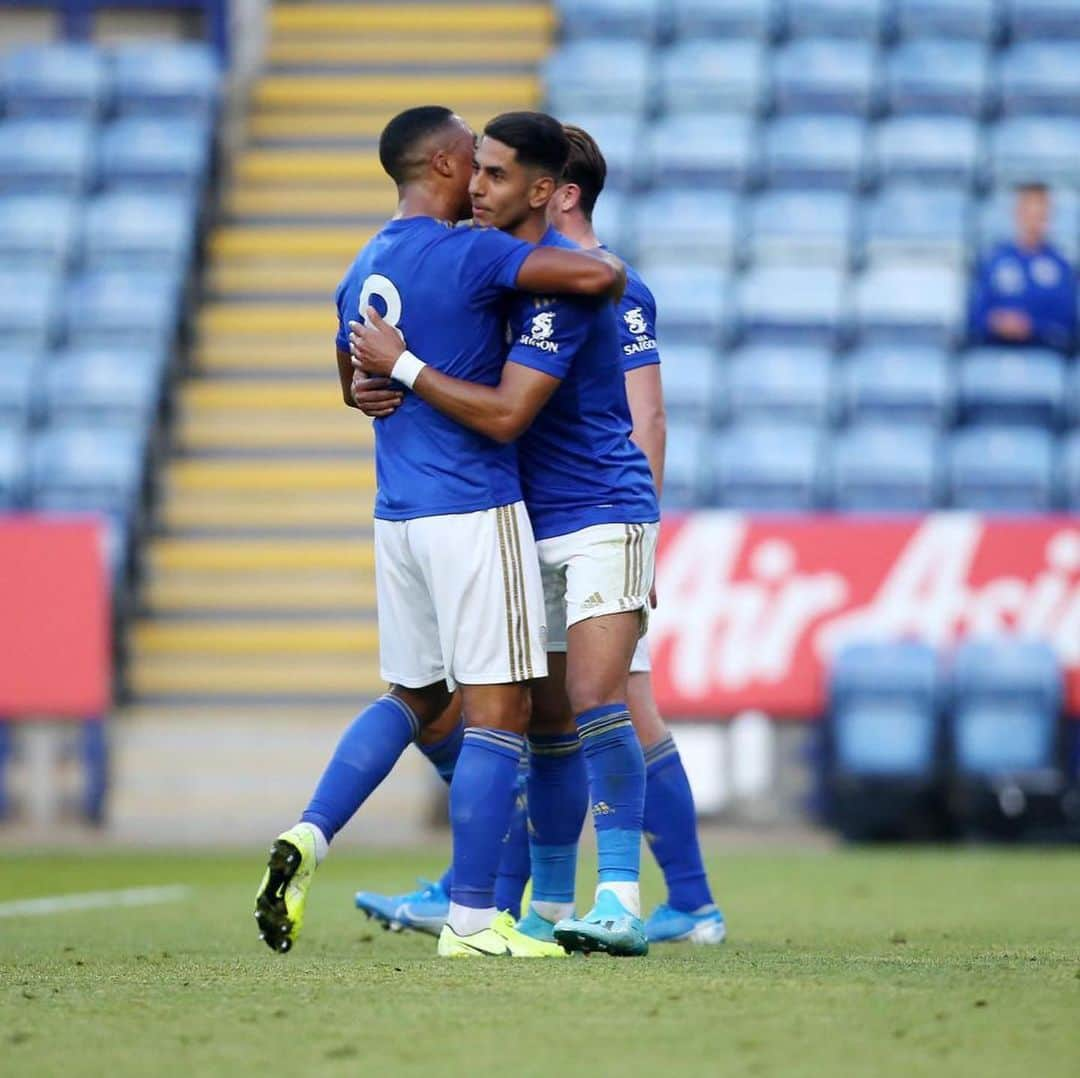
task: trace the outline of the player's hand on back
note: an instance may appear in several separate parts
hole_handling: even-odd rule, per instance
[[[370,418],[377,419],[391,415],[402,404],[403,394],[399,386],[389,379],[380,377],[370,377],[364,374],[362,370],[354,369],[351,387],[352,397],[358,409]]]
[[[399,331],[384,320],[374,309],[369,307],[365,313],[365,323],[349,321],[350,334],[349,339],[353,365],[368,375],[389,377],[397,360],[405,350],[405,343]]]

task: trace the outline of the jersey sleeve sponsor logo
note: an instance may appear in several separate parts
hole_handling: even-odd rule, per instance
[[[641,306],[627,310],[623,315],[623,317],[629,332],[634,335],[641,335],[647,333],[647,325]]]
[[[642,308],[640,307],[631,308],[624,312],[622,316],[628,332],[635,337],[635,341],[623,345],[624,356],[629,357],[646,352],[656,350],[657,344],[655,338],[649,336],[648,331],[649,327]]]
[[[535,348],[550,353],[557,353],[559,349],[559,343],[550,339],[555,331],[555,325],[556,311],[543,311],[533,316],[528,332],[522,334],[518,341],[519,344]]]

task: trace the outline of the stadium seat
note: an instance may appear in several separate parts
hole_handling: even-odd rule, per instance
[[[569,42],[556,51],[545,64],[544,77],[550,111],[561,117],[568,114],[612,112],[632,116],[645,114],[653,98],[653,65],[650,49],[642,43],[630,40],[600,42],[591,40]]]
[[[959,368],[957,388],[957,402],[961,421],[971,423],[1039,426],[1052,430],[1064,421],[1067,409],[1065,368],[1062,358],[1056,352],[1010,348],[988,348],[972,351],[965,356]]]
[[[990,72],[988,51],[981,42],[936,38],[916,38],[900,45],[888,55],[886,81],[886,96],[889,111],[894,114],[955,114],[973,117],[981,117],[990,102]]]
[[[0,428],[27,426],[32,418],[39,376],[44,367],[41,357],[31,352],[5,351],[0,351]]]
[[[947,346],[955,339],[959,331],[962,309],[963,286],[961,275],[955,270],[939,265],[914,266],[898,265],[872,266],[856,280],[854,298],[856,328],[863,345],[892,344]]]
[[[764,164],[768,182],[774,186],[791,187],[820,187],[848,190],[858,189],[863,180],[865,163],[863,123],[857,118],[838,116],[793,116],[776,119],[765,130]]]
[[[1036,39],[1056,40],[1080,38],[1080,27],[1077,16],[1077,6],[1075,0],[1002,0],[1009,32],[1015,40]]]
[[[1058,187],[1051,190],[1052,213],[1049,232],[1050,240],[1064,255],[1068,260],[1074,263],[1080,258],[1080,194],[1074,188]],[[979,249],[986,250],[996,243],[1011,239],[1015,235],[1014,212],[1016,198],[1012,188],[1002,188],[981,202],[977,208],[977,233]]]
[[[832,358],[828,350],[805,347],[782,348],[762,346],[751,346],[736,351],[729,357],[728,376],[731,411],[735,422],[773,421],[802,422],[821,426],[828,424],[832,399]]]
[[[0,269],[15,271],[30,269],[59,272],[67,267],[73,256],[77,232],[78,209],[75,200],[61,196],[33,195],[0,197]]]
[[[848,359],[844,373],[844,400],[846,412],[853,422],[874,421],[891,425],[921,425],[928,428],[941,428],[950,421],[952,413],[952,389],[949,359],[941,349],[915,349],[901,345],[890,349],[867,349],[855,351]]]
[[[706,455],[708,442],[705,423],[699,419],[674,414],[668,421],[662,503],[665,509],[693,508],[703,503],[706,497],[705,479],[707,459]]]
[[[933,509],[940,503],[942,492],[939,437],[931,427],[875,423],[861,423],[835,435],[829,453],[830,503],[836,510],[870,512],[923,512]]]
[[[24,495],[26,464],[25,430],[20,426],[0,424],[0,512],[17,508],[21,505]]]
[[[145,355],[138,351],[129,352],[85,349],[78,349],[57,354],[49,362],[43,382],[45,408],[51,422],[92,420],[105,423],[148,425],[156,407],[160,390],[160,363],[153,354]]]
[[[0,123],[0,193],[51,194],[74,196],[80,194],[88,183],[92,166],[93,129],[89,122],[82,120],[59,120],[25,119]]]
[[[211,117],[217,102],[220,74],[218,62],[211,47],[203,42],[150,42],[126,44],[116,48],[113,69],[113,87],[116,105],[121,115],[159,118],[188,117],[205,120]]]
[[[8,115],[18,117],[93,119],[98,115],[105,102],[107,91],[107,71],[102,53],[92,46],[73,44],[47,44],[21,47],[11,52],[3,59],[4,89]]]
[[[0,272],[0,340],[6,350],[20,350],[34,352],[44,352],[55,340],[61,294],[61,277],[55,273],[26,270],[22,272]]]
[[[877,101],[876,54],[872,43],[834,38],[808,38],[795,40],[774,53],[773,72],[774,100],[779,111],[787,113],[837,113],[864,117],[873,110]]]
[[[1060,478],[1064,504],[1072,512],[1080,511],[1080,430],[1074,430],[1065,440],[1061,455],[1061,473]]]
[[[962,268],[967,261],[969,230],[969,204],[965,192],[957,189],[927,187],[910,183],[888,184],[876,198],[865,203],[862,233],[864,257],[876,264],[907,262],[922,264],[937,263]]]
[[[201,186],[208,162],[209,140],[207,124],[202,120],[191,118],[158,119],[126,118],[115,121],[104,129],[100,142],[100,167],[104,184],[113,189],[138,189],[152,192],[167,191],[187,194],[197,192]]]
[[[630,216],[630,198],[615,190],[608,190],[607,185],[593,212],[593,227],[601,242],[617,253],[624,252],[629,256],[634,252],[635,246],[628,231]]]
[[[143,272],[137,273],[91,272],[69,282],[66,311],[69,345],[80,348],[109,348],[130,346],[159,351],[175,332],[178,315],[178,280],[175,274]]]
[[[881,34],[885,26],[888,3],[884,0],[786,0],[783,4],[786,18],[786,28],[790,34],[796,36],[825,35],[838,38],[859,38],[874,42]]]
[[[816,267],[804,265],[800,267],[765,267],[753,270],[738,280],[736,288],[736,315],[741,333],[760,343],[789,343],[833,346],[846,330],[845,277],[838,268],[827,266]]]
[[[895,0],[896,29],[902,38],[930,36],[934,37],[967,38],[986,43],[996,41],[1001,30],[998,0]]]
[[[87,268],[97,270],[163,270],[185,275],[187,269],[195,231],[194,211],[191,199],[182,194],[113,191],[101,195],[88,203],[84,220],[84,257]]]
[[[958,431],[952,435],[948,449],[948,464],[952,504],[957,508],[993,512],[1045,512],[1053,507],[1055,482],[1052,438],[1047,432],[1033,428],[991,427],[974,427]]]
[[[819,264],[845,269],[849,262],[852,238],[853,210],[851,197],[846,193],[827,191],[778,191],[763,194],[750,204],[749,223],[749,249],[752,260],[758,264]]]
[[[1004,112],[1014,115],[1034,114],[1075,116],[1080,114],[1080,66],[1077,62],[1077,47],[1075,42],[1045,42],[1039,41],[1017,45],[1005,52],[1000,65],[1001,101]],[[1080,7],[1076,7],[1074,16],[1080,20]]]
[[[144,443],[142,432],[131,426],[84,425],[47,428],[35,435],[31,444],[32,498],[34,506],[46,509],[95,509],[125,516],[134,510],[141,481]]]
[[[768,81],[766,72],[765,51],[759,42],[746,40],[721,41],[703,40],[679,41],[661,54],[660,91],[666,111],[733,111],[743,113],[755,113],[765,105],[768,99]]]
[[[750,184],[756,173],[754,146],[754,127],[750,116],[728,114],[686,113],[666,117],[652,126],[649,134],[645,159],[654,183],[689,185],[711,188],[740,189]]]
[[[728,284],[727,275],[712,265],[697,264],[683,260],[675,262],[643,262],[637,268],[654,294],[658,313],[658,336],[664,346],[667,342],[715,345],[723,333]]]
[[[752,511],[808,511],[818,503],[820,489],[822,436],[820,428],[803,424],[761,423],[740,424],[714,437],[713,470],[715,481],[715,496],[721,506]]]
[[[908,180],[924,183],[966,185],[973,183],[979,176],[981,163],[978,127],[972,119],[958,116],[926,117],[905,116],[884,120],[873,133],[872,151],[873,163],[883,181]]]
[[[676,35],[685,41],[704,37],[768,39],[776,33],[779,26],[778,11],[775,0],[672,0],[672,6]]]
[[[954,767],[963,776],[996,777],[1053,768],[1058,765],[1062,677],[1057,657],[1047,644],[1036,640],[1000,636],[966,641],[958,646],[951,660],[951,719],[949,726]]]
[[[631,230],[638,257],[647,260],[669,261],[684,256],[700,262],[723,268],[731,265],[738,255],[741,244],[735,198],[728,192],[674,189],[657,191],[634,201],[632,215],[633,222]]]
[[[991,131],[990,154],[994,182],[1001,185],[1032,180],[1075,187],[1080,183],[1080,120],[1043,117],[1018,117],[1000,121]]]
[[[577,125],[589,133],[596,142],[604,156],[608,171],[605,183],[605,192],[625,190],[630,187],[637,171],[641,169],[642,147],[642,125],[636,115],[623,115],[608,113],[597,113],[582,114],[573,113],[559,116],[563,122]]]
[[[651,42],[657,37],[660,29],[663,6],[660,0],[557,0],[556,5],[563,37],[568,40],[580,38],[628,38]]]
[[[664,404],[669,416],[678,416],[701,422],[709,418],[725,414],[727,410],[727,382],[725,366],[714,349],[704,346],[665,344],[661,352]]]

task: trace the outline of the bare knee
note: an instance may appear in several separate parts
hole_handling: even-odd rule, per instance
[[[517,683],[504,685],[477,687],[463,687],[463,706],[467,726],[502,730],[524,735],[528,727],[530,711],[530,695],[527,685]]]
[[[421,727],[427,727],[438,722],[447,711],[451,703],[451,695],[444,680],[421,688],[411,688],[398,685],[392,685],[389,693],[404,702],[416,717]]]

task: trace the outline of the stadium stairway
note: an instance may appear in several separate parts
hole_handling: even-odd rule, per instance
[[[543,5],[383,4],[280,2],[271,8],[266,66],[251,91],[244,144],[234,159],[219,222],[209,238],[204,298],[198,312],[192,368],[179,393],[174,449],[164,475],[157,530],[145,554],[141,612],[131,632],[129,683],[136,705],[181,706],[351,704],[379,692],[370,524],[374,482],[370,422],[341,405],[334,360],[334,288],[357,250],[394,208],[394,193],[374,153],[379,130],[394,112],[417,103],[446,102],[477,126],[499,110],[534,106],[540,94],[535,67],[549,47],[553,15]]]

